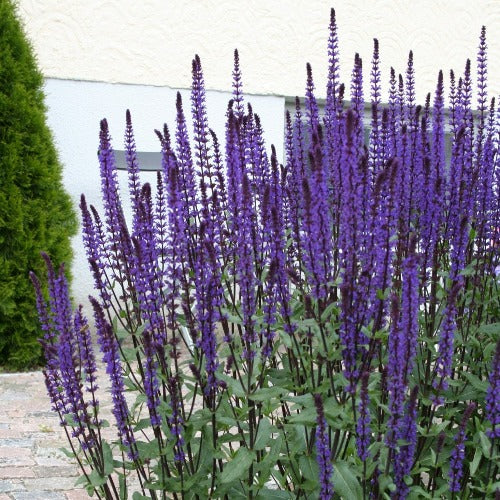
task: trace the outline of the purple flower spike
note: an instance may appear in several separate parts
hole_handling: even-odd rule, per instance
[[[316,99],[314,95],[314,85],[311,65],[307,62],[306,69],[307,74],[306,93],[305,103],[306,111],[306,115],[308,120],[309,130],[311,135],[317,130],[319,123],[319,115],[317,103]]]
[[[463,463],[465,456],[466,424],[476,407],[476,403],[470,403],[467,407],[465,411],[457,433],[455,437],[455,446],[451,454],[450,460],[449,479],[450,491],[455,492],[461,491],[461,483],[463,476]]]
[[[440,337],[438,347],[439,351],[438,358],[436,362],[436,371],[439,378],[434,378],[433,385],[437,390],[446,390],[448,387],[448,379],[451,375],[453,359],[453,348],[456,325],[456,316],[457,312],[456,305],[457,296],[461,288],[461,282],[455,282],[450,291],[444,313],[444,317],[440,333]]]
[[[500,341],[498,341],[489,377],[489,385],[486,396],[486,416],[493,428],[487,432],[492,439],[500,437]]]
[[[179,175],[178,174],[179,189],[182,194],[182,203],[183,215],[190,238],[195,238],[196,228],[195,224],[189,222],[193,220],[199,220],[198,207],[198,193],[196,188],[195,173],[192,158],[186,121],[183,109],[181,94],[178,91],[176,100],[177,114],[176,141],[177,149],[177,160]]]
[[[237,49],[234,50],[234,55],[233,80],[232,89],[233,87],[233,97],[235,105],[235,114],[237,118],[243,117],[244,113],[244,106],[242,90],[242,78],[241,71],[240,67],[239,54]]]
[[[244,328],[243,340],[245,345],[244,350],[244,357],[249,360],[255,357],[254,343],[257,339],[253,317],[256,305],[255,296],[256,280],[253,262],[253,243],[252,239],[254,215],[253,211],[249,180],[245,174],[242,181],[241,195],[242,205],[241,203],[238,225],[237,245],[238,259],[237,265],[238,275],[238,280],[242,295],[241,301],[242,313]]]
[[[33,284],[35,290],[36,298],[36,305],[40,323],[44,333],[44,337],[42,341],[42,346],[50,342],[54,337],[54,333],[49,316],[49,312],[42,292],[41,285],[36,275],[32,272],[30,272],[30,278]],[[46,361],[49,362],[51,359],[46,357]]]
[[[191,104],[194,133],[193,137],[194,141],[194,150],[196,161],[196,167],[199,177],[199,183],[201,195],[201,200],[204,206],[207,206],[209,193],[208,188],[213,185],[210,157],[209,142],[209,131],[206,110],[206,100],[204,79],[200,59],[197,54],[192,62],[192,81]]]
[[[111,391],[113,403],[113,414],[115,418],[118,430],[118,435],[127,452],[128,457],[134,461],[138,459],[138,454],[135,442],[133,431],[128,421],[129,417],[129,411],[127,403],[124,396],[125,388],[117,341],[115,337],[111,326],[106,319],[102,307],[93,297],[88,297],[94,310],[94,315],[98,340],[103,356],[103,361],[106,365],[106,372],[109,376],[111,381]]]
[[[331,454],[328,435],[328,427],[324,413],[323,402],[320,394],[315,394],[314,396],[317,415],[317,424],[315,438],[317,457],[317,461],[319,469],[320,493],[319,500],[329,500],[333,498],[334,490],[332,479],[333,473],[333,468],[331,458]]]
[[[404,500],[409,493],[409,489],[404,480],[405,476],[409,475],[413,465],[414,457],[417,441],[417,406],[418,386],[415,386],[411,392],[404,417],[398,435],[398,439],[405,442],[405,444],[401,444],[398,451],[394,455],[393,459],[394,467],[394,481],[396,485],[396,490],[391,497],[395,500]]]
[[[205,358],[205,367],[207,375],[207,382],[205,388],[205,394],[213,405],[217,383],[216,374],[219,364],[217,352],[216,323],[219,319],[219,308],[222,302],[222,291],[220,283],[220,275],[214,249],[212,229],[210,224],[206,219],[205,213],[205,221],[201,224],[199,229],[200,245],[196,252],[197,256],[194,272],[196,304],[196,316],[200,335],[197,341],[197,347],[201,348]]]
[[[371,436],[370,423],[371,421],[369,407],[370,401],[368,391],[369,372],[364,372],[361,378],[361,385],[359,407],[358,405],[359,413],[358,420],[356,426],[356,434],[357,432],[356,443],[357,451],[358,455],[362,461],[366,461],[369,456],[368,448],[370,444]]]
[[[168,420],[171,433],[175,440],[175,445],[174,458],[176,462],[180,462],[184,461],[185,455],[183,449],[184,443],[184,439],[182,435],[183,425],[183,420],[181,412],[182,410],[182,405],[179,396],[178,379],[172,376],[168,381],[168,385],[170,396],[170,405],[172,413]]]
[[[388,424],[389,431],[386,439],[387,443],[390,447],[395,447],[399,425],[399,420],[402,416],[405,388],[403,380],[401,366],[401,356],[404,349],[400,326],[400,304],[399,297],[394,293],[391,298],[391,326],[389,335],[388,362],[387,371],[388,375],[387,380],[387,390],[389,394],[389,407],[391,414]]]
[[[159,384],[157,374],[157,363],[155,359],[155,351],[154,349],[152,335],[150,331],[145,330],[143,334],[143,339],[144,351],[146,359],[144,371],[144,387],[147,400],[147,405],[149,410],[151,423],[152,427],[161,425],[162,420],[158,410],[160,400],[158,392],[159,388]]]
[[[139,208],[140,188],[139,167],[137,158],[136,147],[130,111],[126,110],[126,127],[124,136],[125,156],[127,164],[129,181],[129,190],[133,214],[133,232],[136,231],[137,220]]]
[[[95,398],[95,392],[98,387],[96,384],[97,379],[96,374],[97,370],[95,358],[90,331],[87,319],[83,316],[81,304],[74,315],[74,329],[78,345],[79,357],[79,363],[81,367],[84,370],[85,380],[87,384],[86,390],[92,394],[93,398],[92,405],[97,406],[98,402]]]
[[[326,108],[331,112],[336,113],[339,102],[339,60],[338,37],[335,10],[331,7],[329,28],[328,51],[328,58],[329,62],[327,90],[327,103]]]

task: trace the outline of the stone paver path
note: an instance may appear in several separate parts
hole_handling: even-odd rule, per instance
[[[58,418],[50,409],[50,403],[46,393],[42,372],[0,374],[0,500],[83,500],[89,498],[84,489],[73,486],[79,475],[78,467],[60,451],[60,447],[67,447],[64,431],[59,425]]]

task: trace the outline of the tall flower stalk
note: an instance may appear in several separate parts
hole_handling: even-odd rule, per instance
[[[220,139],[210,127],[202,65],[198,55],[192,61],[192,88],[189,111],[177,94],[174,130],[164,126],[157,131],[162,161],[154,182],[143,182],[130,113],[126,113],[124,143],[131,213],[124,210],[108,123],[101,121],[99,153],[103,214],[81,197],[82,235],[96,294],[90,299],[95,321],[87,320],[84,306],[73,309],[63,268],[56,270],[46,254],[47,286],[32,274],[41,326],[47,392],[81,468],[86,491],[105,499],[137,498],[250,498],[405,498],[450,496],[493,496],[498,469],[499,405],[498,288],[500,207],[499,114],[494,100],[488,101],[486,30],[481,31],[477,64],[477,113],[473,101],[473,67],[469,60],[462,75],[451,73],[449,95],[443,71],[438,74],[434,95],[418,101],[414,55],[410,52],[404,74],[382,74],[383,46],[374,39],[369,96],[364,94],[362,59],[356,53],[349,84],[340,83],[339,29],[332,9],[329,28],[326,103],[322,110],[310,64],[306,65],[305,100],[295,99],[295,112],[285,114],[283,165],[275,146],[265,147],[265,125],[244,94],[239,53],[234,53],[232,96],[225,110],[225,135]],[[106,429],[104,401],[109,386],[112,429]],[[94,332],[102,355],[99,361],[93,344]],[[386,98],[382,82],[390,81]]]

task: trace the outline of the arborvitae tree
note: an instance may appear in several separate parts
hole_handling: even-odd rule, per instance
[[[0,365],[16,369],[33,367],[41,362],[41,350],[37,341],[42,335],[36,313],[35,297],[28,275],[30,270],[43,271],[40,251],[46,251],[58,264],[64,262],[68,265],[71,258],[70,236],[75,233],[77,224],[72,202],[62,185],[61,168],[50,131],[46,123],[42,75],[38,69],[30,44],[27,40],[15,11],[13,0],[0,0]]]

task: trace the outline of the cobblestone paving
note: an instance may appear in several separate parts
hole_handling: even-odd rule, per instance
[[[85,491],[73,485],[79,475],[78,467],[59,450],[67,446],[64,430],[59,426],[57,416],[50,411],[50,403],[46,394],[42,372],[0,374],[0,500],[83,500],[89,498]]]

